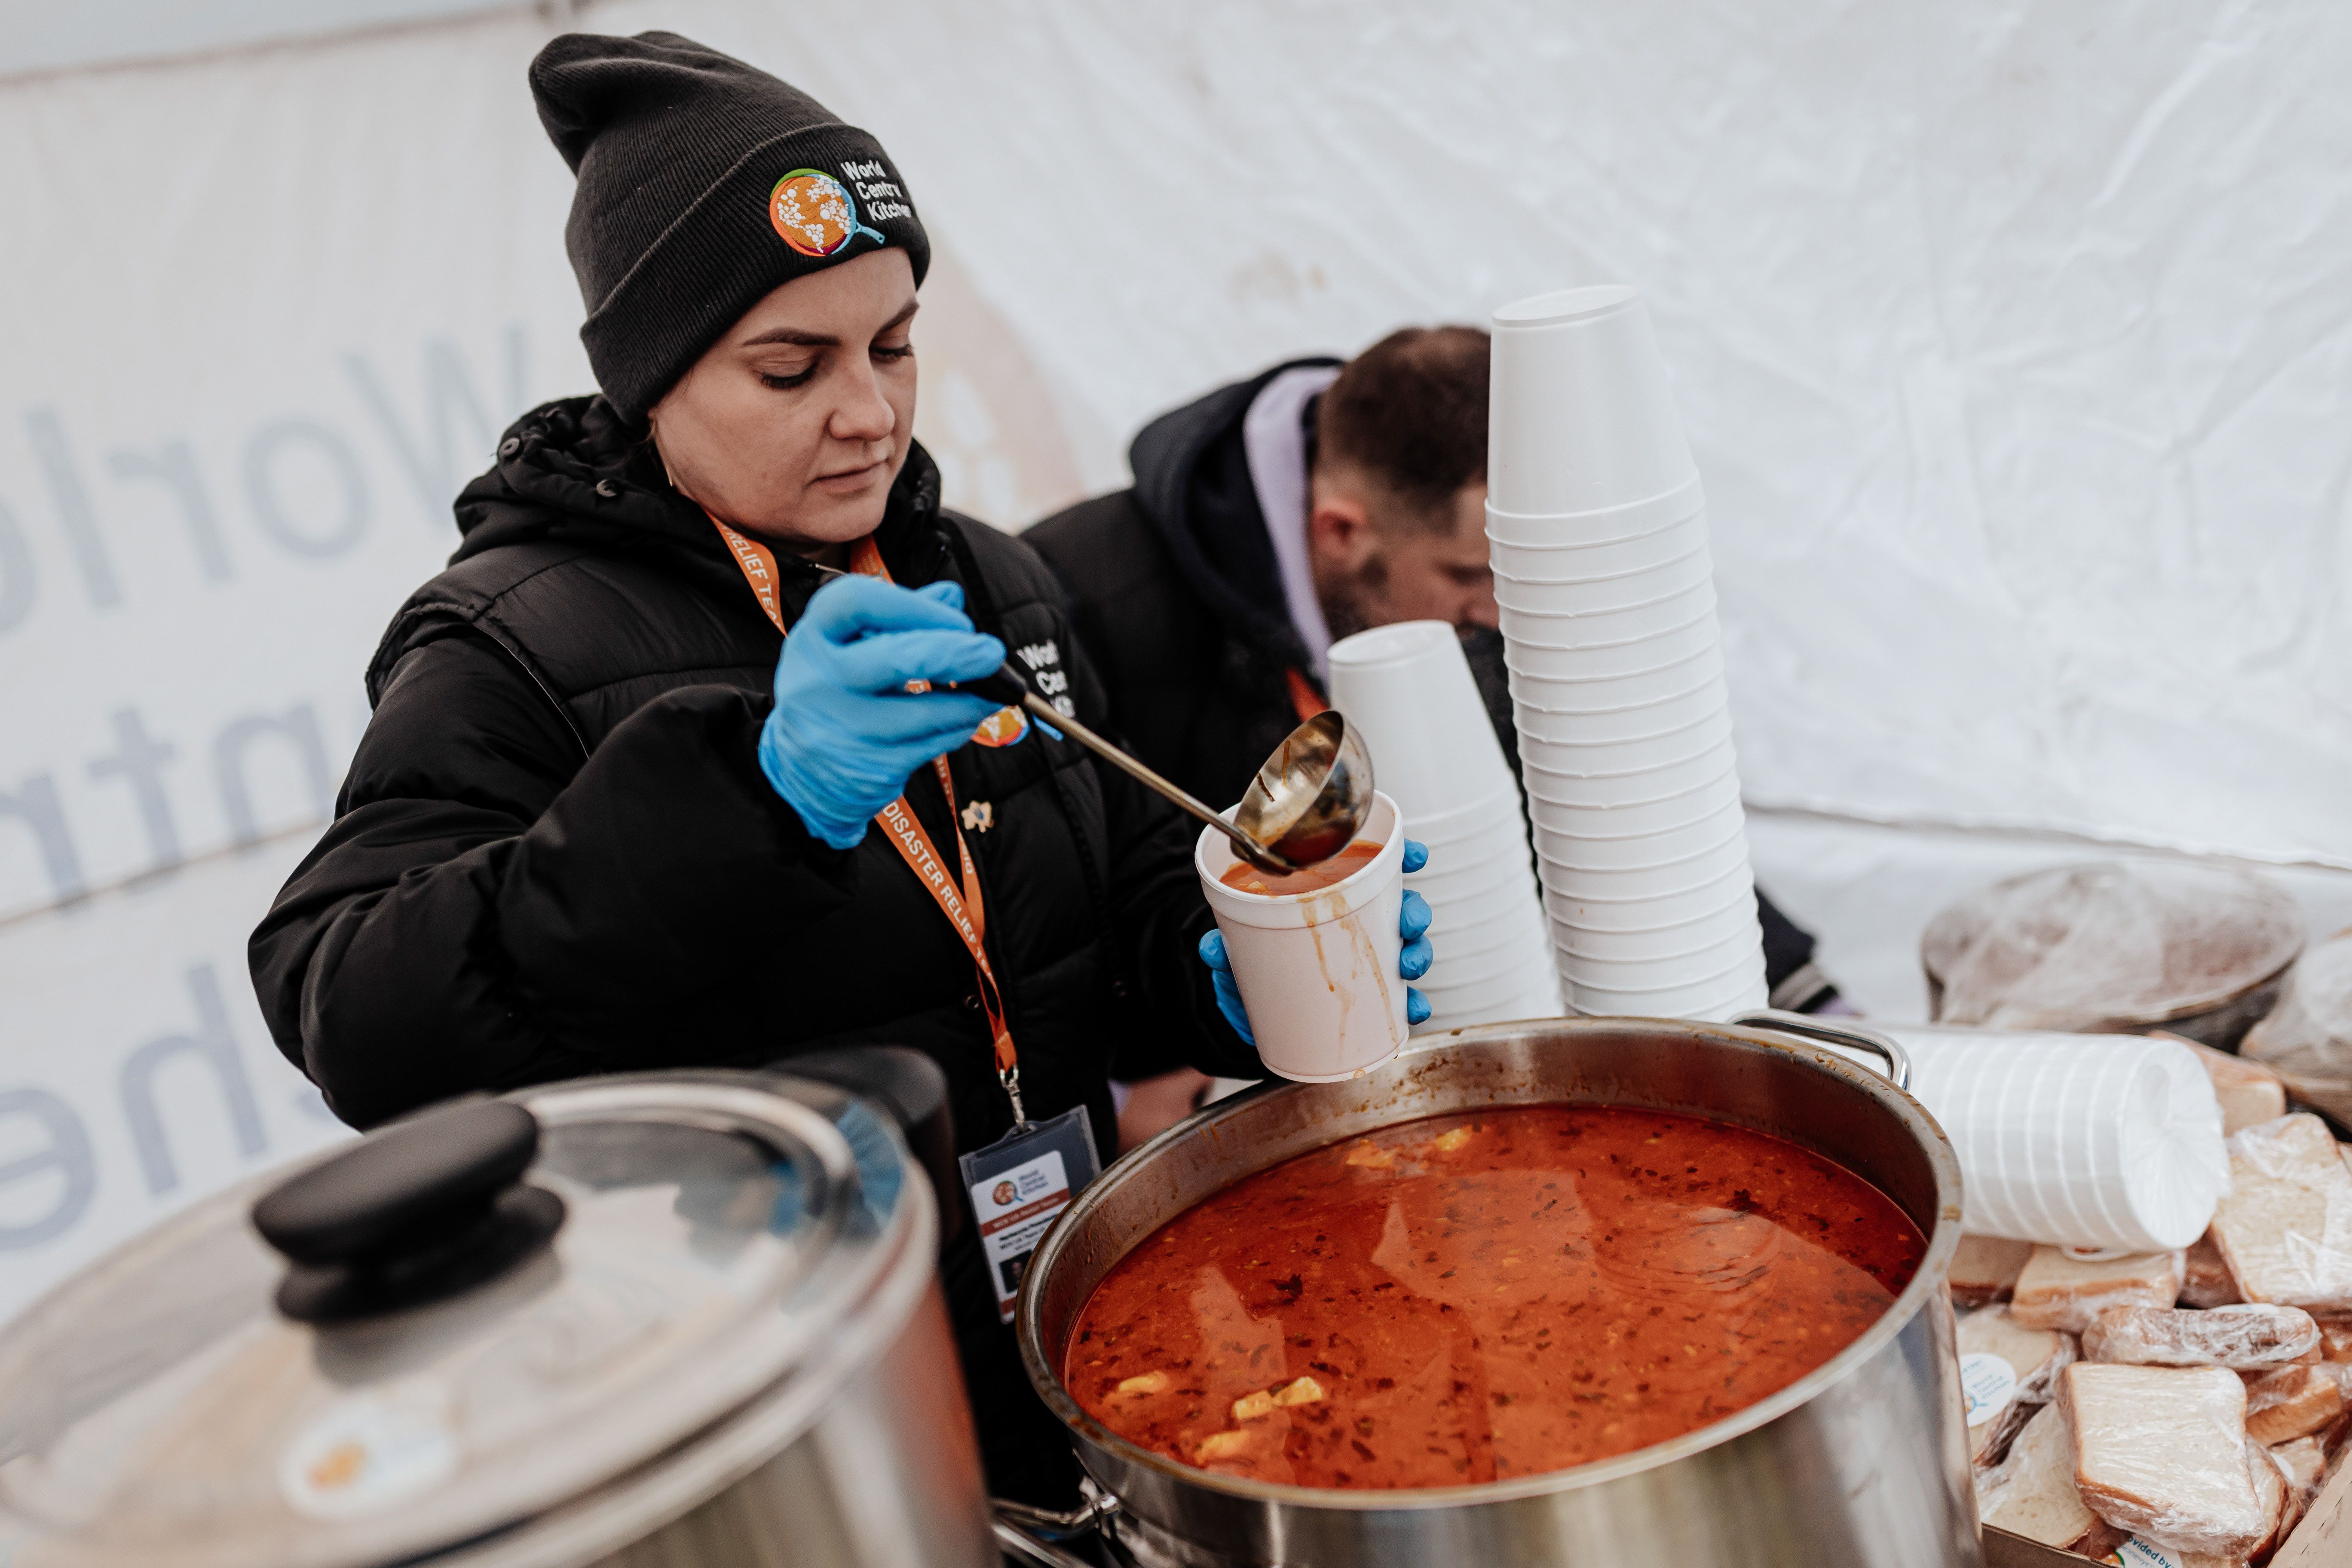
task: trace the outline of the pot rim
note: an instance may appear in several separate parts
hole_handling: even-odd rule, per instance
[[[1476,1507],[1601,1486],[1717,1448],[1803,1405],[1879,1354],[1920,1311],[1938,1300],[1961,1234],[1961,1179],[1957,1155],[1942,1129],[1918,1101],[1889,1080],[1831,1050],[1769,1028],[1636,1017],[1572,1017],[1540,1022],[1476,1026],[1415,1038],[1373,1072],[1402,1072],[1419,1059],[1465,1043],[1560,1032],[1577,1033],[1628,1026],[1702,1036],[1786,1054],[1877,1100],[1923,1147],[1935,1175],[1937,1215],[1915,1276],[1882,1317],[1826,1363],[1755,1404],[1675,1438],[1589,1464],[1507,1480],[1458,1487],[1385,1489],[1323,1489],[1252,1480],[1186,1466],[1122,1437],[1085,1412],[1044,1359],[1039,1283],[1051,1274],[1077,1218],[1118,1184],[1136,1178],[1158,1152],[1268,1096],[1317,1087],[1268,1082],[1214,1103],[1120,1158],[1076,1197],[1038,1245],[1019,1292],[1015,1329],[1024,1366],[1040,1397],[1072,1433],[1131,1467],[1246,1502],[1364,1514]]]

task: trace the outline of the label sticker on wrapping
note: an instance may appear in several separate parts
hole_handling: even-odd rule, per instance
[[[2182,1568],[2181,1559],[2168,1551],[2136,1538],[2126,1541],[2117,1551],[2113,1560],[2124,1568]]]
[[[370,1514],[432,1489],[457,1472],[459,1447],[448,1426],[446,1392],[436,1387],[414,1387],[354,1396],[336,1404],[309,1424],[284,1450],[278,1469],[280,1491],[293,1510],[310,1518],[332,1520]]]
[[[1967,1404],[1966,1425],[1972,1428],[2000,1414],[2014,1398],[2019,1380],[2015,1368],[2004,1357],[1990,1352],[1970,1352],[1960,1357],[1961,1385]]]

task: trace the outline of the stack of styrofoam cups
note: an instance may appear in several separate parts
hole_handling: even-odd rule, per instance
[[[1487,529],[1543,893],[1564,1000],[1583,1014],[1721,1018],[1765,1001],[1762,953],[1725,689],[1703,498],[1645,310],[1633,289],[1603,285],[1537,297],[1504,308],[1494,316]]]
[[[1558,1016],[1560,1010],[1547,928],[1528,852],[1520,795],[1453,627],[1443,621],[1415,621],[1380,627],[1342,639],[1328,650],[1330,698],[1367,745],[1381,790],[1397,802],[1410,837],[1428,846],[1426,868],[1403,879],[1431,904],[1436,963],[1418,986],[1431,1005],[1431,1017],[1415,1032],[1425,1033],[1480,1023]]]
[[[2129,1037],[1988,1031],[1898,1026],[1887,1028],[1911,1058],[1911,1092],[1948,1134],[1961,1166],[1969,1231],[2059,1245],[2145,1252],[2183,1248],[2202,1235],[2231,1181],[2221,1114],[2210,1077],[2190,1049],[2179,1041]]]

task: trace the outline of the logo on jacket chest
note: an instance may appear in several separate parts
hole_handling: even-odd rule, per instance
[[[1068,694],[1069,678],[1063,667],[1056,641],[1051,638],[1017,647],[1015,656],[1028,670],[1031,682],[1037,691],[1047,699],[1055,709],[1066,716],[1075,718],[1075,705]]]

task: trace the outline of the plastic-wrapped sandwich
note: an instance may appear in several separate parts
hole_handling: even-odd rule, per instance
[[[2029,1328],[2017,1322],[2008,1307],[1990,1306],[1960,1318],[1957,1331],[1963,1389],[1969,1402],[1969,1432],[1972,1464],[1986,1465],[1999,1459],[2035,1410],[2055,1397],[2058,1374],[2077,1358],[2074,1337],[2057,1331]]]
[[[2084,1258],[2073,1257],[2058,1247],[2038,1246],[2019,1276],[2012,1296],[2011,1310],[2018,1321],[2031,1327],[2081,1332],[2103,1311],[2116,1307],[2169,1308],[2178,1299],[2184,1277],[2184,1255],[2180,1252],[2128,1254],[2117,1257]]]
[[[2320,1310],[2352,1311],[2352,1175],[2325,1122],[2310,1113],[2295,1113],[2242,1131],[2228,1140],[2231,1184],[2216,1210],[2211,1233],[2244,1299]]]
[[[1963,1234],[1948,1273],[1948,1289],[1955,1307],[1966,1309],[2010,1300],[2022,1268],[2034,1248],[2032,1243],[1994,1237]]]
[[[2244,1555],[2271,1535],[2277,1521],[2258,1494],[2246,1453],[2246,1389],[2235,1373],[2222,1368],[2161,1368],[2078,1362],[2062,1375],[2062,1402],[2075,1436],[2075,1481],[2086,1505],[2110,1523],[2167,1550]]]
[[[2283,1368],[2260,1377],[2248,1387],[2245,1421],[2248,1436],[2265,1446],[2291,1441],[2324,1429],[2344,1413],[2346,1401],[2342,1386],[2326,1368],[2306,1365]]]
[[[2319,1360],[2320,1332],[2310,1314],[2299,1309],[2264,1305],[2240,1305],[2197,1310],[2119,1306],[2101,1312],[2084,1331],[2081,1343],[2084,1359],[2097,1362],[2175,1366],[2219,1365],[2239,1371],[2266,1370]]]
[[[2074,1481],[2074,1442],[2063,1408],[2055,1404],[2043,1405],[2029,1418],[2002,1464],[1979,1477],[1978,1496],[1980,1522],[2042,1543],[2098,1560],[2126,1540],[2126,1532],[2111,1526],[2087,1506]]]

